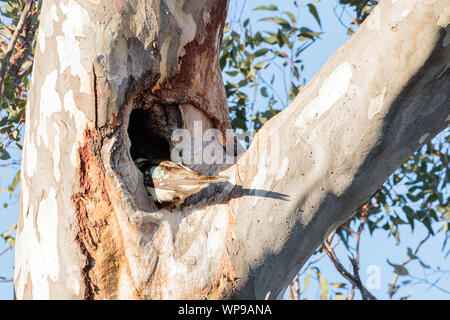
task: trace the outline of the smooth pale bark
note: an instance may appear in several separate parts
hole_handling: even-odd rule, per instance
[[[449,120],[449,41],[450,1],[385,0],[381,2],[353,38],[332,57],[289,107],[271,120],[260,130],[249,149],[237,163],[222,172],[230,176],[233,183],[203,192],[201,200],[171,212],[155,208],[146,195],[141,174],[132,162],[128,129],[132,109],[150,109],[155,120],[162,110],[180,117],[181,127],[194,131],[194,120],[201,120],[204,128],[216,128],[224,132],[229,126],[228,111],[217,59],[227,3],[223,1],[166,0],[142,1],[110,1],[106,4],[98,0],[60,1],[50,0],[43,3],[36,56],[26,115],[27,125],[21,177],[21,205],[15,258],[15,289],[17,298],[153,299],[206,298],[279,298],[295,274],[327,234],[347,219],[408,156],[445,127]],[[177,125],[168,120],[161,125],[161,135],[167,138]],[[207,172],[217,171],[217,166],[201,166],[197,169]]]

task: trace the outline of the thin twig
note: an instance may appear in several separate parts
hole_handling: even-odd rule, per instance
[[[12,278],[6,277],[1,277],[0,275],[0,281],[3,282],[12,282],[13,280]]]
[[[434,282],[430,282],[429,280],[416,277],[410,275],[411,279],[416,280],[418,285],[419,284],[422,283],[427,284],[431,287],[432,287],[440,291],[449,295],[450,295],[450,291],[447,290],[435,284],[440,280],[439,278]]]
[[[0,255],[2,255],[8,251],[8,250],[12,248],[10,246],[8,247],[2,251],[1,250]]]
[[[392,300],[392,298],[397,291],[396,289],[395,291],[397,280],[398,282],[399,275],[398,273],[394,276],[392,284],[390,286],[392,289],[389,294],[389,300]],[[430,236],[430,234],[428,234],[418,245],[413,253],[415,257],[423,244],[427,241]],[[410,257],[401,264],[402,268],[403,267],[414,259]]]
[[[292,282],[291,281],[290,290],[290,296],[291,300],[299,300],[300,290],[298,275],[298,273]]]
[[[359,269],[358,265],[354,259],[350,259],[353,266],[353,270],[354,274],[352,274],[348,271],[344,267],[336,256],[333,249],[330,244],[330,239],[334,236],[335,232],[332,232],[326,241],[325,239],[322,244],[324,250],[336,268],[341,274],[343,276],[354,286],[360,290],[362,298],[365,300],[377,300],[363,285],[360,279],[358,269]]]
[[[355,259],[356,266],[356,270],[360,269],[359,268],[359,248],[360,246],[361,234],[363,230],[363,224],[361,224],[359,228],[357,233],[355,233],[356,239]],[[353,300],[355,293],[355,287],[353,284],[352,287],[350,295],[348,299],[351,300]],[[368,206],[365,206],[365,209],[364,208],[362,214],[363,216],[364,214],[364,210],[368,210],[367,209]],[[355,266],[352,262],[353,268],[355,271]],[[349,229],[350,230],[353,232],[353,230]]]

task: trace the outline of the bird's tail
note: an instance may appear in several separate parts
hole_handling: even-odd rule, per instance
[[[225,176],[215,175],[217,176],[204,176],[199,179],[203,182],[210,183],[216,183],[225,182],[229,181],[229,178]]]

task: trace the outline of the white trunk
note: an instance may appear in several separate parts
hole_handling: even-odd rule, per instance
[[[130,145],[156,152],[158,143],[147,145],[137,136],[130,140],[128,129],[132,110],[141,109],[150,110],[153,123],[162,120],[157,115],[166,113],[160,133],[167,141],[174,128],[182,127],[195,132],[194,120],[201,120],[204,128],[216,128],[224,132],[229,126],[228,111],[217,59],[227,4],[220,0],[195,0],[111,1],[106,4],[97,0],[46,0],[43,5],[33,74],[26,114],[27,124],[21,176],[21,205],[15,258],[15,291],[18,299],[106,299],[225,298],[270,299],[279,298],[284,289],[327,234],[347,219],[408,156],[445,127],[449,122],[450,1],[383,0],[352,39],[332,57],[288,108],[269,121],[258,133],[249,149],[238,162],[221,173],[231,177],[233,183],[201,194],[203,200],[173,211],[159,210],[148,200],[141,174],[133,163]],[[219,167],[202,165],[196,169],[209,173],[216,172]],[[134,121],[129,127],[139,131]]]

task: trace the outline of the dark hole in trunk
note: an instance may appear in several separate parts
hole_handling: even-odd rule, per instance
[[[182,127],[181,114],[177,105],[162,105],[156,104],[151,107],[146,109],[135,109],[131,112],[129,121],[128,134],[131,141],[130,153],[133,160],[141,158],[156,160],[170,160],[171,140],[171,135],[174,129]]]

